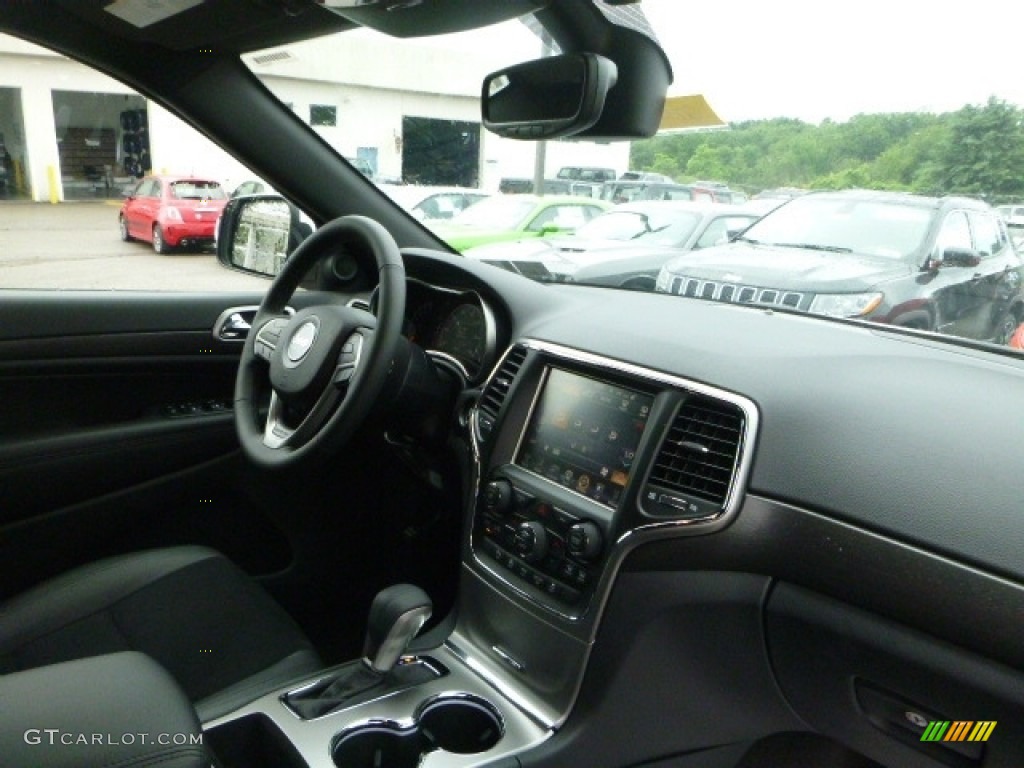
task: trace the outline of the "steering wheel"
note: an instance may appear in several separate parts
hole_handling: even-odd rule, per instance
[[[310,236],[288,257],[260,305],[241,354],[234,393],[236,430],[244,452],[256,465],[267,468],[289,468],[321,459],[342,446],[366,417],[381,392],[391,368],[394,350],[402,328],[405,302],[405,269],[396,243],[384,227],[367,217],[347,216],[333,220]],[[373,254],[379,278],[378,315],[343,304],[325,304],[305,308],[289,317],[285,309],[306,272],[325,255],[354,244]],[[269,411],[264,423],[259,412],[269,383],[270,391]]]

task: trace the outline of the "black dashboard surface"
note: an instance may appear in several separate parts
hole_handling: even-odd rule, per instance
[[[541,285],[488,266],[445,257],[427,262],[406,253],[409,274],[431,283],[475,286],[499,308],[499,349],[519,338],[534,338],[682,377],[748,397],[759,407],[760,422],[748,492],[835,518],[1015,580],[1024,581],[1024,518],[1020,515],[1014,415],[1024,398],[1024,368],[1019,361],[925,337],[787,313],[648,294],[573,286]]]

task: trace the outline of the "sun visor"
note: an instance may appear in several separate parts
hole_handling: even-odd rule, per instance
[[[661,134],[720,128],[727,128],[727,123],[720,118],[702,94],[670,97],[666,99],[665,106],[659,128]]]
[[[456,0],[323,0],[324,7],[354,23],[398,38],[417,37],[453,33],[487,26],[530,14],[549,5],[550,0],[503,0],[499,2]]]

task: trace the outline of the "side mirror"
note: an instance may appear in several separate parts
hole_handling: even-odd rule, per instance
[[[981,261],[981,254],[977,251],[970,248],[956,247],[949,247],[943,251],[940,259],[932,259],[929,263],[929,269],[933,271],[943,267],[964,267],[969,268],[978,266]]]
[[[540,232],[541,236],[561,234],[570,234],[574,232],[576,228],[559,226],[555,224],[547,224],[541,227]]]
[[[600,119],[607,94],[617,81],[617,67],[610,59],[592,53],[575,53],[544,58],[517,65],[488,75],[484,80],[482,90],[482,122],[487,129],[503,137],[528,140],[541,140],[573,135],[591,127]]]
[[[276,276],[287,257],[304,238],[297,208],[281,197],[274,195],[255,195],[232,199],[228,202],[222,215],[217,238],[217,257],[219,262],[229,268],[270,277]]]

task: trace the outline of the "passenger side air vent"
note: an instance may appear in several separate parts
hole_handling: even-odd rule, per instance
[[[648,513],[691,518],[710,517],[719,514],[728,497],[737,464],[745,426],[744,414],[736,405],[705,396],[691,396],[681,406],[660,449],[643,495],[643,507]]]
[[[508,394],[515,377],[526,358],[527,349],[519,344],[510,349],[496,372],[487,384],[481,396],[477,406],[477,436],[480,441],[486,441],[492,432],[502,405]]]

